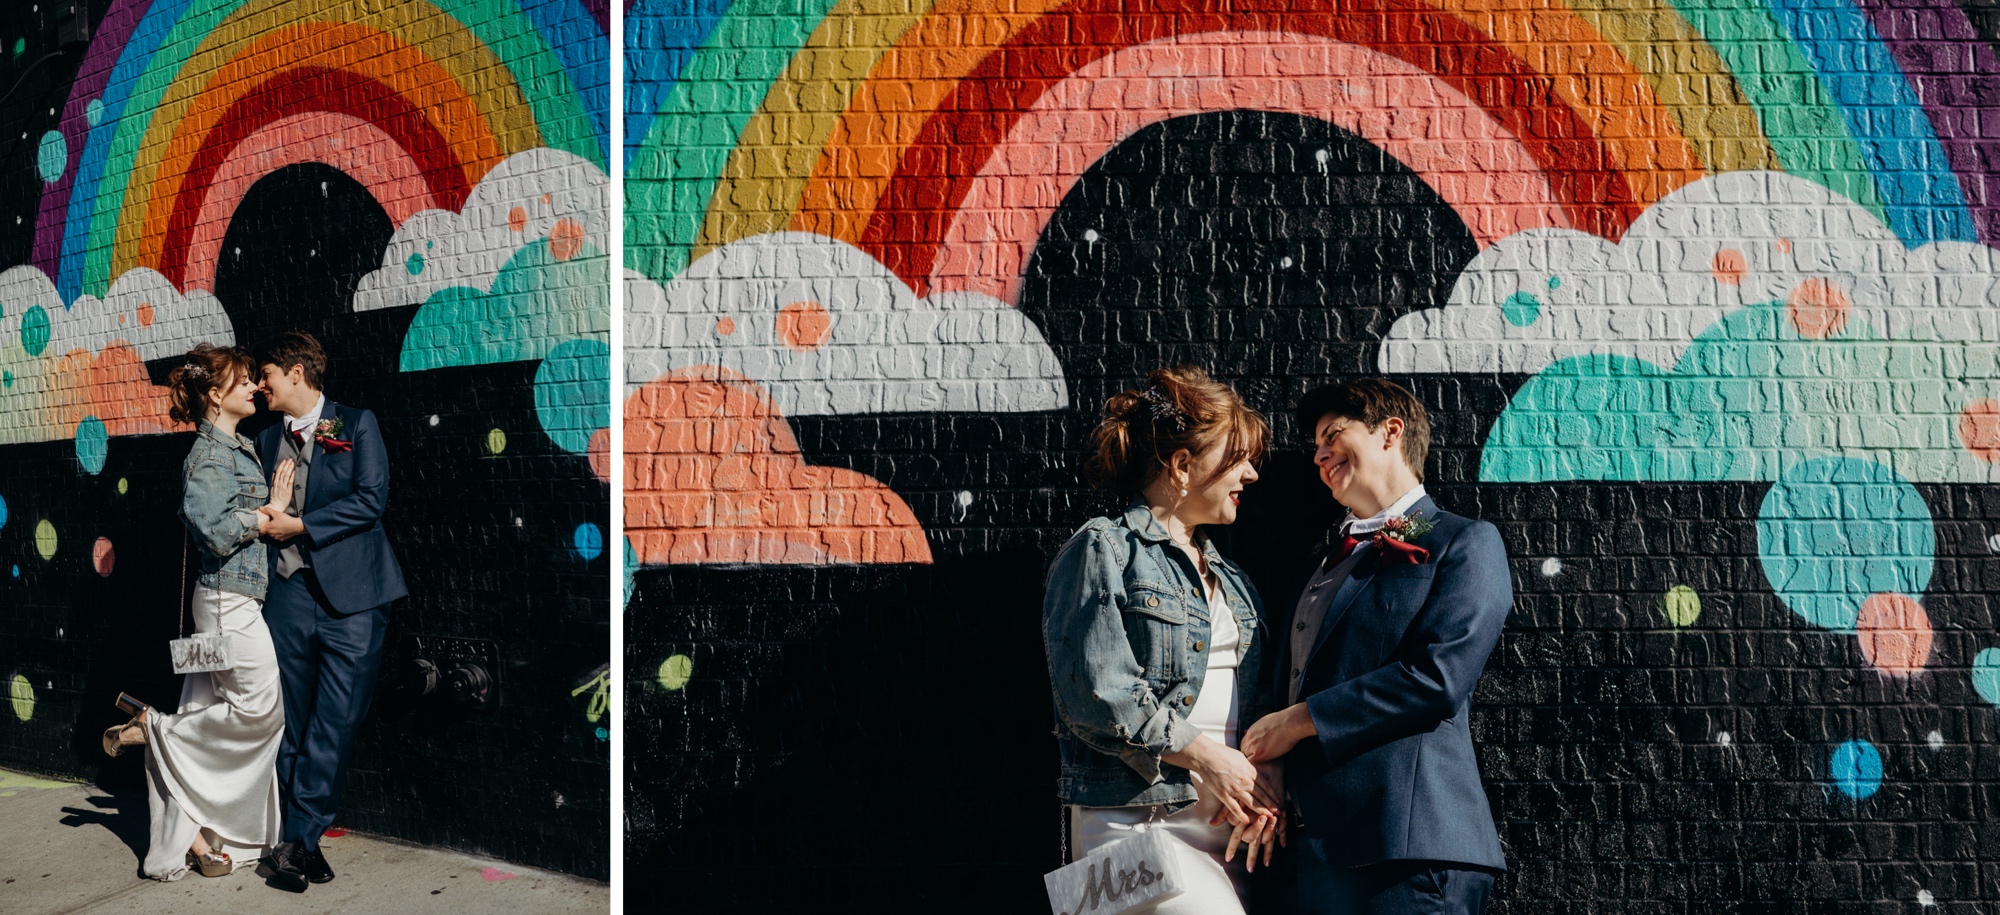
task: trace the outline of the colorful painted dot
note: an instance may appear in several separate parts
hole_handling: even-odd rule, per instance
[[[1757,521],[1759,559],[1767,580],[1788,608],[1812,624],[1841,632],[1854,632],[1864,602],[1874,595],[1886,593],[1921,596],[1931,580],[1936,540],[1934,525],[1923,496],[1900,475],[1872,461],[1828,456],[1807,461],[1785,471],[1765,493]]]
[[[1862,604],[1857,622],[1857,634],[1862,652],[1869,662],[1880,671],[1895,676],[1909,677],[1922,672],[1927,662],[1933,639],[1932,626],[1925,611],[1917,601],[1903,595],[1886,593],[1871,596]]]
[[[1823,340],[1838,334],[1845,326],[1851,310],[1851,300],[1846,290],[1834,282],[1823,279],[1811,279],[1800,282],[1787,296],[1788,316],[1798,333],[1806,339]]]
[[[1960,440],[1966,449],[1982,460],[1991,463],[2000,460],[2000,401],[1982,398],[1969,403],[1960,411],[1957,429]]]
[[[2000,648],[1988,648],[1980,651],[1974,658],[1971,671],[1971,679],[1977,693],[1990,704],[2000,707]]]
[[[609,733],[608,729],[603,727],[599,727],[594,730],[594,734],[599,741],[608,741]]]
[[[13,51],[14,55],[19,56],[25,53],[26,47],[26,43],[25,38],[18,38],[13,46]]]
[[[1552,291],[1559,289],[1562,284],[1561,278],[1556,276],[1551,276],[1547,282],[1547,288]]]
[[[534,379],[533,398],[537,419],[543,430],[556,445],[573,454],[587,454],[593,433],[610,425],[610,348],[604,340],[574,339],[563,342],[550,351],[537,368]]]
[[[94,570],[102,577],[107,577],[112,574],[115,564],[115,551],[112,543],[108,538],[99,536],[94,542],[92,553],[92,562]]]
[[[7,519],[7,506],[4,498],[0,498],[0,527],[4,527]]]
[[[1684,628],[1691,625],[1697,621],[1701,612],[1701,604],[1699,596],[1691,587],[1684,585],[1676,585],[1668,590],[1662,599],[1662,609],[1669,622],[1677,628]]]
[[[14,380],[13,374],[10,369],[0,373],[0,384],[4,384],[5,387],[11,388]]]
[[[75,451],[79,464],[88,474],[95,475],[103,470],[108,451],[108,432],[104,423],[95,416],[86,416],[78,425],[75,438]]]
[[[789,349],[800,352],[810,352],[817,349],[826,342],[831,330],[831,317],[825,305],[816,301],[807,300],[788,304],[781,309],[777,318],[777,329],[779,337]]]
[[[489,453],[497,455],[505,450],[507,443],[507,437],[503,429],[495,428],[489,431],[486,442]]]
[[[19,578],[21,574],[19,564],[13,564],[11,570],[12,577]]]
[[[549,252],[559,261],[569,261],[583,250],[586,233],[584,227],[573,219],[558,219],[549,232]]]
[[[141,327],[150,327],[155,319],[155,308],[151,302],[141,302],[136,309],[136,316]]]
[[[1528,327],[1538,320],[1541,310],[1541,301],[1534,294],[1524,291],[1517,291],[1506,298],[1501,306],[1503,316],[1508,323],[1518,327]]]
[[[47,183],[53,183],[59,180],[66,169],[68,152],[66,142],[62,134],[58,131],[51,130],[43,135],[38,145],[36,163],[38,175]]]
[[[1838,745],[1832,752],[1829,763],[1829,775],[1835,787],[1844,794],[1857,800],[1873,796],[1880,788],[1884,771],[1882,757],[1873,744],[1865,740],[1851,740]]]
[[[35,539],[37,551],[44,560],[52,559],[56,552],[58,545],[57,531],[51,522],[46,519],[38,521],[35,532]]]
[[[23,315],[21,326],[21,340],[24,350],[31,356],[39,356],[48,345],[50,337],[50,320],[47,313],[42,306],[37,305],[29,307]]]
[[[528,215],[525,209],[519,205],[510,209],[508,220],[509,228],[515,232],[523,232],[527,226]]]
[[[667,658],[659,668],[658,679],[661,685],[669,691],[679,691],[691,680],[692,668],[692,659],[684,655],[676,654]]]
[[[103,119],[104,106],[101,99],[92,99],[86,106],[85,112],[88,125],[94,127],[99,125]]]
[[[405,265],[407,272],[412,276],[417,276],[421,274],[425,267],[425,259],[421,252],[413,252],[406,260]]]
[[[1747,272],[1747,260],[1741,251],[1733,248],[1724,248],[1717,252],[1712,261],[1712,275],[1717,281],[1727,285],[1739,286]]]
[[[578,525],[573,534],[573,547],[585,562],[592,561],[603,553],[604,537],[601,529],[593,523],[586,522]]]
[[[718,319],[716,326],[717,333],[724,336],[734,335],[736,329],[736,323],[731,317],[725,316]]]
[[[123,495],[127,494],[129,490],[129,482],[127,478],[121,477],[117,482],[116,487],[118,494]]]
[[[31,682],[23,675],[18,673],[10,680],[10,696],[13,711],[18,720],[25,722],[32,719],[35,706],[35,695]]]

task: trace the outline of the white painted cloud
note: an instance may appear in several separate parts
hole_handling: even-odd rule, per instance
[[[1886,338],[2000,342],[2000,254],[1982,245],[1941,241],[1910,252],[1875,215],[1817,183],[1778,173],[1745,171],[1706,178],[1682,188],[1649,208],[1617,244],[1572,230],[1536,229],[1510,236],[1481,252],[1462,272],[1445,307],[1409,314],[1395,322],[1380,349],[1379,368],[1386,373],[1536,373],[1562,358],[1595,353],[1629,356],[1672,367],[1700,332],[1743,305],[1787,300],[1808,281],[1836,284],[1851,300],[1850,316]]]
[[[815,234],[784,232],[743,239],[709,252],[664,286],[627,270],[626,356],[628,393],[672,370],[703,365],[724,367],[757,381],[785,415],[942,411],[1019,412],[1059,409],[1066,405],[1066,385],[1057,359],[1032,320],[999,300],[979,293],[951,292],[920,298],[890,270],[856,247]]]
[[[470,192],[460,213],[429,209],[413,215],[395,230],[380,268],[363,277],[352,300],[355,311],[421,304],[438,291],[458,285],[488,291],[503,265],[523,246],[545,238],[557,245],[581,244],[599,253],[609,251],[608,177],[590,161],[556,149],[538,148],[511,155],[484,176]]]
[[[21,329],[32,311],[40,309],[34,322],[47,321],[46,341],[38,355],[62,356],[79,349],[94,354],[115,343],[128,344],[143,361],[180,355],[201,341],[222,345],[234,343],[233,326],[217,298],[203,290],[180,294],[164,276],[148,268],[136,268],[118,276],[102,299],[84,294],[66,308],[52,281],[35,266],[17,266],[0,273],[0,346],[22,346]],[[34,343],[43,340],[38,329]]]

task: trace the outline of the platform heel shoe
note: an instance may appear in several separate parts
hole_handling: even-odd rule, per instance
[[[108,756],[118,757],[131,747],[144,745],[147,741],[143,725],[145,713],[150,710],[145,704],[121,691],[115,703],[118,708],[132,717],[128,723],[108,728],[103,735],[103,747]]]
[[[202,876],[212,878],[226,876],[233,871],[233,862],[228,854],[214,851],[204,854],[198,854],[190,850],[187,855],[187,863],[190,868],[198,871]]]

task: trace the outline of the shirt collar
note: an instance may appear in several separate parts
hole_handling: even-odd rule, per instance
[[[287,416],[286,421],[288,429],[303,432],[319,421],[326,405],[326,398],[322,392],[318,398],[314,406],[305,414],[295,419]]]
[[[1357,519],[1350,511],[1343,522],[1342,531],[1344,536],[1359,536],[1365,534],[1371,534],[1382,529],[1389,518],[1404,514],[1427,494],[1424,487],[1420,482],[1389,506],[1372,517],[1365,519]]]

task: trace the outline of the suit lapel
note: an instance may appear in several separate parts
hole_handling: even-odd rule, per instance
[[[327,465],[325,459],[327,454],[318,441],[315,427],[309,427],[304,448],[311,449],[310,467],[307,477],[305,496],[305,505],[301,506],[302,513],[308,506],[316,506],[320,504],[314,495],[324,488]],[[338,406],[329,399],[321,415],[321,421],[338,417]]]
[[[1373,581],[1374,546],[1371,540],[1356,548],[1360,556],[1330,603],[1321,625],[1305,667],[1315,658],[1341,620],[1365,587]],[[1426,494],[1408,509],[1407,514],[1434,518],[1438,510],[1433,500]]]
[[[1372,575],[1364,576],[1362,572],[1373,558],[1373,543],[1365,543],[1355,548],[1358,556],[1349,572],[1330,602],[1321,623],[1312,648],[1303,667],[1309,667],[1311,660],[1315,658],[1362,589],[1372,580]]]

